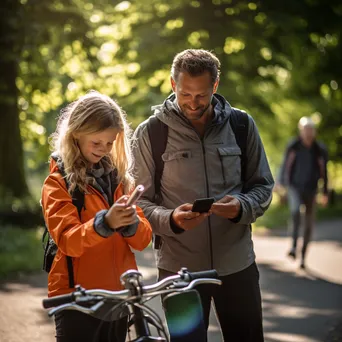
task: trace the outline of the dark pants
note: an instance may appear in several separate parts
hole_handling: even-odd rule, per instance
[[[56,334],[56,342],[75,342],[79,341],[86,342],[124,342],[126,338],[127,324],[127,317],[121,319],[113,322],[103,321],[80,312],[69,310],[65,310],[55,316]]]
[[[259,283],[259,273],[256,264],[254,263],[244,270],[234,274],[221,277],[218,279],[222,280],[222,285],[201,285],[196,288],[200,295],[203,309],[205,325],[208,329],[211,300],[213,298],[217,317],[220,323],[224,341],[245,342],[264,342],[263,334],[261,297]],[[159,268],[159,280],[174,274],[165,270]]]
[[[305,220],[303,240],[302,251],[302,259],[304,260],[309,243],[311,240],[314,222],[315,214],[315,193],[310,193],[308,194],[302,193],[295,188],[294,187],[290,187],[288,192],[289,202],[292,220],[292,245],[293,249],[297,249],[297,243],[299,232],[301,216],[300,211],[300,206],[303,204],[305,207]]]

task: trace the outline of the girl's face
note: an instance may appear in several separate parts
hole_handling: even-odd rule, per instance
[[[78,140],[78,145],[83,156],[89,163],[89,167],[91,167],[95,164],[99,162],[103,157],[109,154],[112,149],[114,141],[116,140],[117,135],[120,131],[116,128],[109,128],[105,130],[100,132],[90,134],[76,135],[76,139]]]

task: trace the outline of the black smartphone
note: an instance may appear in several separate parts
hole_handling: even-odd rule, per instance
[[[207,341],[206,337],[207,333],[205,327],[203,317],[203,311],[200,297],[197,291],[195,289],[181,293],[174,293],[167,295],[163,298],[163,305],[167,324],[170,336],[170,341],[175,342],[187,342],[192,341],[201,342]]]
[[[144,190],[145,190],[143,185],[138,185],[132,193],[129,198],[126,204],[128,206],[134,205],[136,202],[140,197],[143,194]]]
[[[212,196],[211,198],[204,198],[195,200],[194,205],[193,203],[192,211],[195,212],[204,213],[209,211],[211,207],[215,200]]]

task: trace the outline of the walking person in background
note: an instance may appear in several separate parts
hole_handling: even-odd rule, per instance
[[[126,205],[129,193],[133,190],[134,180],[131,174],[132,157],[130,147],[130,139],[131,133],[124,114],[115,101],[95,91],[91,91],[71,104],[62,112],[56,131],[52,137],[52,148],[58,162],[51,158],[50,175],[46,178],[42,190],[42,204],[44,216],[50,234],[58,247],[48,278],[48,295],[51,297],[71,292],[75,290],[70,283],[70,270],[66,259],[72,257],[73,282],[87,289],[100,288],[110,290],[121,290],[120,275],[129,269],[137,268],[136,261],[131,249],[142,250],[150,243],[152,233],[151,228],[140,208]],[[76,311],[66,310],[57,314],[55,318],[57,342],[77,342],[109,341],[125,342],[128,317],[116,318],[109,315],[111,307],[106,307],[95,317]],[[84,205],[79,214],[72,197],[84,195]],[[66,180],[61,173],[61,169],[66,174]]]
[[[324,206],[328,204],[327,169],[327,163],[328,157],[326,147],[316,140],[316,128],[314,122],[308,117],[302,117],[298,122],[299,136],[288,144],[280,172],[279,183],[282,186],[287,187],[288,191],[288,200],[291,214],[292,226],[292,245],[288,254],[291,258],[296,259],[297,253],[297,243],[301,218],[300,209],[301,205],[305,205],[305,220],[303,240],[301,255],[300,267],[305,269],[305,259],[308,246],[312,236],[315,217],[316,199],[319,178],[323,180],[323,186],[322,205]]]
[[[211,303],[212,297],[225,341],[244,342],[263,342],[262,311],[258,269],[255,262],[251,230],[251,224],[268,209],[272,196],[273,180],[258,130],[252,117],[237,109],[233,109],[223,96],[216,93],[219,84],[220,62],[211,52],[199,49],[184,50],[174,57],[171,72],[171,85],[174,93],[169,96],[163,104],[154,107],[154,115],[138,126],[135,135],[135,150],[137,181],[145,186],[146,191],[139,203],[152,226],[153,231],[161,240],[157,263],[160,280],[175,273],[182,267],[187,267],[191,271],[214,269],[218,271],[222,284],[216,288],[202,287],[198,289],[201,298],[206,329],[208,328]],[[156,164],[153,158],[151,142],[148,130],[149,121],[156,117],[168,131],[166,148],[161,157],[164,167],[160,182],[160,192],[155,188]],[[213,197],[215,202],[209,211],[202,213],[192,211],[194,200],[205,197]],[[245,117],[245,124],[239,126],[243,130],[236,133],[233,128],[234,117]],[[244,134],[246,138],[245,150],[239,146],[237,141]],[[161,129],[157,135],[163,135]]]

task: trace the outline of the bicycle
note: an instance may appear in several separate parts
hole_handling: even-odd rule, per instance
[[[155,297],[163,295],[164,306],[169,301],[176,298],[175,295],[180,294],[190,294],[186,301],[187,306],[200,298],[194,287],[203,284],[210,284],[221,285],[221,281],[217,279],[218,277],[216,270],[203,271],[199,272],[189,272],[186,268],[182,268],[177,275],[173,275],[151,285],[144,285],[142,279],[142,274],[136,270],[129,270],[122,274],[120,278],[121,283],[127,289],[118,291],[112,291],[100,289],[95,289],[87,290],[78,285],[74,288],[77,290],[69,294],[57,296],[51,298],[43,299],[43,308],[48,309],[54,307],[48,314],[50,317],[64,310],[76,310],[91,315],[101,308],[106,303],[111,302],[112,306],[108,314],[121,313],[128,309],[128,333],[129,339],[131,334],[130,330],[131,326],[135,328],[135,338],[130,342],[161,341],[169,342],[170,338],[160,316],[152,309],[144,304]],[[179,310],[177,301],[168,308],[170,309],[165,308],[166,321],[172,341],[177,341],[177,338],[184,338],[179,335],[177,323],[172,325],[172,314]],[[196,336],[206,336],[206,332],[203,324],[203,316],[201,304],[196,308],[196,316],[192,323],[197,324],[197,328]],[[150,326],[154,326],[157,330],[158,336],[152,336]],[[83,305],[91,303],[90,307],[81,306]],[[181,303],[184,307],[184,299]]]

